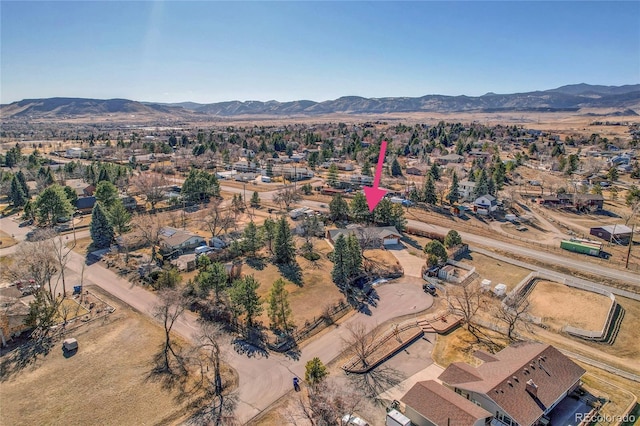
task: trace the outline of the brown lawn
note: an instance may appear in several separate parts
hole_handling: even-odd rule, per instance
[[[437,336],[435,346],[432,355],[433,359],[441,366],[446,368],[450,364],[454,362],[466,362],[476,366],[479,362],[473,355],[476,350],[483,350],[491,353],[495,353],[508,345],[508,343],[504,336],[488,329],[480,328],[485,337],[480,343],[463,325],[446,334]],[[487,335],[491,340],[487,339]]]
[[[566,325],[577,327],[589,330],[599,330],[603,327],[611,302],[609,298],[603,295],[574,288],[550,281],[539,280],[529,297],[531,304],[531,314],[542,318],[544,323],[559,331]]]
[[[163,424],[176,423],[188,413],[188,404],[201,393],[184,394],[175,389],[166,389],[158,379],[150,377],[153,357],[163,340],[163,330],[149,319],[120,304],[115,313],[101,320],[86,324],[72,333],[79,343],[79,351],[68,359],[63,356],[60,342],[56,343],[49,354],[16,374],[2,377],[3,382],[0,388],[0,404],[2,408],[3,424],[21,425],[42,424],[60,424],[77,425],[92,424],[113,425],[136,424]],[[1,360],[5,360],[12,354],[7,354]]]
[[[499,283],[504,283],[507,287],[510,290],[529,274],[530,270],[513,265],[476,252],[470,252],[467,257],[462,259],[463,262],[471,264],[476,267],[476,272],[480,275],[482,279],[491,279],[493,287]]]
[[[17,241],[4,231],[0,230],[0,248],[5,248],[10,247],[16,244],[18,242]]]
[[[289,299],[295,323],[298,327],[303,326],[306,320],[311,321],[315,318],[321,316],[326,307],[336,304],[344,298],[331,279],[331,272],[333,265],[325,256],[331,249],[324,240],[315,240],[314,245],[317,252],[321,254],[321,259],[315,262],[311,262],[298,255],[297,260],[302,272],[302,287],[286,279],[286,289],[289,293]],[[261,283],[258,294],[266,301],[273,282],[282,277],[278,267],[268,262],[262,270],[256,269],[245,263],[242,270],[243,275],[253,275]],[[257,319],[268,326],[269,322],[265,306],[265,312]]]

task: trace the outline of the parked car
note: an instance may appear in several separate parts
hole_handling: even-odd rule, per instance
[[[437,290],[435,285],[430,283],[426,283],[424,284],[423,285],[423,291],[432,295],[433,296],[435,296]]]
[[[345,414],[342,419],[342,425],[366,426],[369,426],[368,422],[357,416],[351,414]]]
[[[29,220],[24,221],[19,224],[19,227],[24,227],[32,225],[34,223],[33,219],[29,219]]]
[[[24,286],[21,288],[22,296],[27,296],[35,293],[40,287],[39,285],[26,285],[28,286]]]

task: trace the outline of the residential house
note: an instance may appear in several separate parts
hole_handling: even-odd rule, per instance
[[[371,176],[359,174],[352,174],[347,177],[349,182],[352,184],[357,185],[372,185],[373,181],[373,177]],[[341,180],[347,180],[343,177],[341,177]]]
[[[206,244],[204,238],[200,236],[187,231],[169,227],[162,228],[159,236],[160,242],[160,250],[166,253],[179,252],[181,253],[193,249],[199,246]]]
[[[595,210],[597,211],[602,210],[604,203],[604,197],[600,194],[581,194],[577,193],[573,195],[573,203],[574,207],[578,210]]]
[[[96,189],[97,188],[93,185],[88,185],[82,189],[82,195],[87,196],[93,196]]]
[[[481,363],[477,368],[462,362],[451,363],[438,378],[445,385],[464,398],[486,410],[495,417],[491,424],[513,426],[538,425],[553,424],[553,409],[578,387],[585,370],[552,346],[537,342],[527,342],[512,345],[494,354],[478,351],[475,355]]]
[[[496,198],[489,194],[485,194],[477,198],[474,202],[474,206],[479,209],[483,209],[489,212],[494,212],[497,208],[497,202]]]
[[[250,162],[245,160],[241,160],[236,162],[232,164],[232,169],[238,172],[255,172],[257,168],[257,166],[255,162]]]
[[[459,190],[459,194],[461,195],[463,201],[467,201],[467,200],[471,199],[476,183],[472,181],[467,180],[463,180],[459,182],[458,186]]]
[[[94,196],[90,196],[88,197],[81,197],[77,199],[76,205],[76,209],[79,213],[84,214],[86,214],[91,213],[94,206],[96,202],[96,197]]]
[[[136,210],[138,207],[137,200],[133,197],[125,195],[120,195],[120,199],[122,203],[125,208],[126,209],[130,211]]]
[[[376,248],[399,244],[399,242],[402,237],[401,233],[393,226],[388,226],[384,227],[358,227],[343,229],[333,229],[327,231],[326,237],[333,245],[340,234],[346,237],[349,235],[355,235],[358,239],[362,247],[367,248]]]
[[[464,162],[464,157],[460,155],[456,154],[450,154],[442,156],[436,158],[436,162],[439,164],[444,165],[452,163],[460,163]]]
[[[76,147],[71,147],[73,148],[68,148],[65,153],[65,157],[70,158],[81,158],[85,152],[81,149],[83,148]]]
[[[408,167],[406,170],[406,174],[411,175],[419,176],[423,176],[425,173],[425,171],[420,168],[416,167]]]
[[[490,423],[492,414],[483,408],[457,394],[453,391],[433,380],[417,382],[399,401],[405,405],[404,415],[408,417],[413,425],[420,426],[483,426]]]
[[[0,296],[0,340],[1,346],[6,346],[6,341],[26,330],[30,328],[25,323],[30,311],[28,304],[22,299],[16,297]]]

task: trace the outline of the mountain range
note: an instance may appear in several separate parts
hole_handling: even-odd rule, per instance
[[[336,113],[349,114],[371,114],[425,112],[494,112],[527,111],[550,112],[600,108],[615,109],[617,114],[636,115],[635,109],[640,111],[640,84],[617,86],[590,85],[582,83],[549,90],[509,94],[488,93],[478,97],[464,96],[428,95],[420,97],[402,97],[368,98],[356,96],[348,96],[321,102],[302,100],[286,102],[270,101],[233,101],[204,104],[190,102],[168,103],[142,102],[124,99],[47,98],[43,99],[27,99],[0,106],[0,116],[4,119],[60,118],[82,116],[103,116],[125,114],[144,116],[183,118],[229,117],[240,116],[310,116]]]

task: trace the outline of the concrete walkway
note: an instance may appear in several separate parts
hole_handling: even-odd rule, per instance
[[[414,255],[401,243],[397,245],[387,247],[388,251],[393,254],[403,268],[405,276],[421,278],[421,273],[422,267],[425,263],[425,259]]]
[[[399,384],[378,395],[378,399],[383,399],[391,401],[398,400],[413,386],[420,381],[435,380],[441,383],[442,382],[436,378],[445,370],[443,368],[434,363],[433,363],[421,371],[413,375]]]

